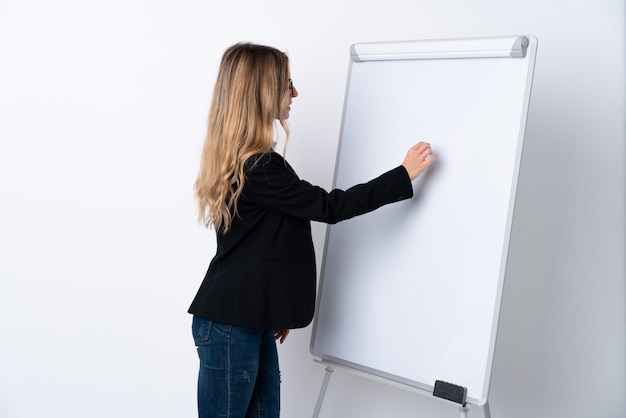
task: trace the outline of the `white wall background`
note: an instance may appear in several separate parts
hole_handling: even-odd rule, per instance
[[[625,162],[625,6],[622,0],[326,1],[303,4],[286,1],[235,1],[218,4],[196,0],[156,1],[0,0],[0,418],[194,417],[196,361],[187,309],[214,251],[214,236],[196,225],[192,192],[212,85],[223,49],[240,40],[271,44],[290,53],[293,77],[300,93],[291,110],[292,141],[287,156],[303,178],[326,187],[331,186],[347,74],[349,45],[354,42],[501,35],[533,33],[540,41],[523,159],[490,399],[492,417],[619,418],[626,414]],[[455,406],[338,370],[332,376],[321,417],[448,417],[457,415]],[[283,417],[292,418],[311,416],[325,369],[308,354],[310,328],[294,331],[280,350],[283,381]],[[315,224],[316,247],[321,255],[324,227]],[[469,415],[483,417],[479,407]]]

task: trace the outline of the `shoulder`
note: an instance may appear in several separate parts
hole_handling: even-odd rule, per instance
[[[272,172],[279,172],[288,173],[292,175],[296,174],[295,172],[289,164],[281,155],[274,151],[269,151],[271,152],[256,154],[247,159],[243,167],[247,176],[253,175],[259,173],[266,175]]]
[[[266,166],[269,164],[273,164],[279,161],[284,161],[282,157],[277,153],[273,151],[268,151],[270,152],[256,154],[247,159],[244,164],[244,168],[246,172],[254,170],[257,168]]]

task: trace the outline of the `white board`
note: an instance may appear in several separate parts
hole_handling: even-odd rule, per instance
[[[467,402],[482,406],[487,400],[517,183],[537,42],[533,35],[492,38],[353,44],[334,185],[343,189],[368,180],[401,163],[409,146],[420,141],[429,141],[438,160],[414,185],[416,197],[329,227],[324,250],[317,311],[311,342],[311,353],[321,359],[431,392],[436,379],[467,387]]]

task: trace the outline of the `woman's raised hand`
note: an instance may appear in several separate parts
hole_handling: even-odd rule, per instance
[[[409,149],[402,164],[407,171],[411,180],[415,180],[421,173],[433,163],[435,162],[436,158],[433,153],[430,144],[425,142],[420,142]]]

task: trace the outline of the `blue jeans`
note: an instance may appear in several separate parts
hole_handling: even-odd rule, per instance
[[[198,406],[199,418],[279,418],[280,402],[280,376],[274,330],[259,330],[228,325],[193,316],[192,331],[200,361],[198,385]]]

